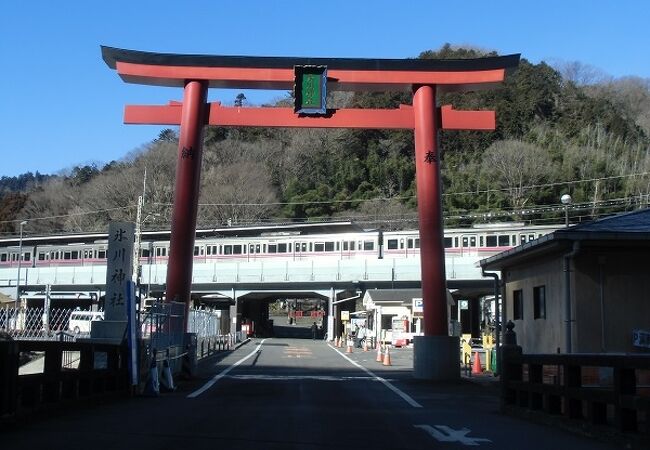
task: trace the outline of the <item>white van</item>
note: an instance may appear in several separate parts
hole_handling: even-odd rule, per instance
[[[71,313],[69,320],[68,330],[76,334],[83,333],[90,333],[91,327],[91,322],[96,321],[100,321],[104,319],[104,312],[76,310]]]

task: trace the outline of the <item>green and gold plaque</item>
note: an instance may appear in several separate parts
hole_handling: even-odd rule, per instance
[[[294,66],[295,74],[294,94],[295,100],[295,112],[299,114],[310,115],[321,115],[326,114],[327,110],[326,103],[326,98],[327,66]]]

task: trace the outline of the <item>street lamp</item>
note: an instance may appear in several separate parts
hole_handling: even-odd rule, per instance
[[[27,221],[23,221],[19,223],[20,229],[19,243],[18,260],[18,266],[16,286],[16,302],[18,302],[20,298],[20,274],[21,270],[22,250],[23,228],[27,223]]]
[[[564,206],[565,212],[565,227],[569,227],[568,207],[572,202],[572,198],[569,194],[565,194],[561,196],[561,202]]]

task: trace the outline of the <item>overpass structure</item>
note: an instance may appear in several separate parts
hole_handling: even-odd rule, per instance
[[[324,261],[305,260],[287,261],[255,261],[204,263],[193,264],[191,294],[194,301],[211,306],[230,310],[231,316],[237,313],[237,303],[245,301],[257,301],[274,298],[320,298],[329,301],[329,313],[328,330],[331,337],[333,303],[340,299],[352,297],[368,289],[421,288],[420,258],[398,259],[335,259]],[[91,266],[64,266],[23,268],[19,282],[23,293],[22,299],[27,301],[43,299],[47,295],[53,303],[59,299],[96,301],[105,294],[106,266],[95,265]],[[450,289],[460,290],[460,296],[476,297],[492,293],[493,280],[483,278],[478,264],[479,256],[450,256],[445,261],[447,284]],[[141,272],[140,289],[143,294],[161,296],[166,287],[167,264],[143,264]],[[9,296],[16,293],[16,271],[12,268],[0,269],[0,290]]]

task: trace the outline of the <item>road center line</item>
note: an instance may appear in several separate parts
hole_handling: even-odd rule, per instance
[[[351,359],[332,345],[328,344],[328,346],[334,350],[353,365],[361,369],[371,376],[374,380],[379,381],[387,387],[398,395],[410,405],[415,408],[422,408],[422,406],[410,396],[402,391],[396,387],[391,383],[385,379],[376,375],[370,370]]]
[[[233,369],[247,360],[258,352],[264,343],[268,339],[263,339],[257,347],[249,354],[232,365],[223,370],[222,372],[216,375],[209,381],[205,385],[193,392],[188,395],[187,398],[195,398],[202,394],[214,385],[218,381],[229,373]]]

